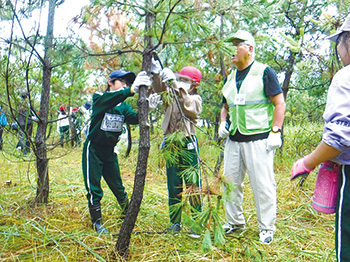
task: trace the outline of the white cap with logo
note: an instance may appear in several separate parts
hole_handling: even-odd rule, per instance
[[[239,30],[231,36],[226,39],[225,42],[231,42],[235,40],[241,40],[241,41],[246,43],[254,47],[255,47],[255,42],[254,38],[252,34],[246,31],[242,30]]]

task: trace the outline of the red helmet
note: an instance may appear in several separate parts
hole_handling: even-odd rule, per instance
[[[193,66],[187,66],[183,68],[182,68],[179,74],[184,75],[189,77],[198,84],[201,82],[202,75],[201,71],[197,68]]]
[[[60,111],[64,111],[66,108],[63,106],[62,105],[59,109]]]
[[[75,107],[71,110],[74,112],[79,110],[79,109]]]

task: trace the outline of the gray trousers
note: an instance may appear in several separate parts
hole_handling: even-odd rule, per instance
[[[246,173],[248,173],[250,183],[253,191],[258,221],[258,226],[260,230],[275,230],[276,212],[277,207],[276,186],[275,178],[273,169],[274,151],[266,151],[267,139],[248,142],[237,142],[227,139],[224,152],[224,183],[223,187],[224,191],[225,209],[227,222],[233,225],[242,225],[246,224],[243,212],[243,198],[244,178]]]

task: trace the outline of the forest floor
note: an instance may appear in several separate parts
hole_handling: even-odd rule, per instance
[[[275,171],[277,184],[278,210],[274,242],[270,245],[263,245],[259,240],[254,201],[248,178],[246,178],[244,210],[248,228],[241,233],[226,236],[222,245],[212,244],[209,249],[203,247],[204,231],[200,239],[193,239],[186,233],[191,229],[185,225],[181,233],[176,236],[164,233],[169,225],[168,212],[166,179],[164,163],[159,156],[158,150],[161,139],[157,134],[156,138],[152,140],[143,201],[131,239],[129,250],[129,261],[335,261],[334,238],[334,215],[318,213],[311,206],[314,184],[316,180],[316,172],[312,173],[301,188],[295,183],[290,181],[290,166],[298,158],[287,151],[276,153]],[[115,244],[123,221],[120,217],[121,212],[110,190],[103,180],[104,196],[102,202],[103,221],[111,234],[100,236],[92,230],[87,204],[81,166],[81,158],[82,146],[75,148],[67,147],[54,149],[50,154],[49,170],[50,182],[50,192],[48,205],[37,205],[33,203],[36,192],[36,172],[33,152],[24,157],[8,145],[0,154],[0,261],[115,261]],[[119,162],[125,187],[130,197],[132,193],[137,156],[137,144],[134,144],[129,158],[119,157]],[[218,149],[212,149],[212,145],[199,137],[200,151],[203,162],[214,168],[218,155]],[[221,184],[217,183],[215,177],[209,176],[207,182],[221,196]],[[222,200],[219,209],[222,224],[226,223]],[[217,195],[212,195],[210,200],[205,200],[204,208],[211,201],[217,202]]]

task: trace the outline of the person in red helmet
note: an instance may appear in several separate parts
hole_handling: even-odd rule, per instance
[[[172,97],[171,102],[166,104],[166,111],[162,126],[164,133],[164,139],[161,147],[166,163],[167,184],[168,192],[169,215],[171,224],[167,231],[171,233],[176,233],[182,230],[181,218],[182,216],[182,205],[183,183],[186,187],[186,195],[190,195],[189,200],[191,207],[191,213],[195,219],[195,214],[202,211],[202,201],[200,193],[201,181],[199,163],[198,146],[195,127],[195,124],[202,110],[202,99],[197,93],[198,88],[201,81],[202,75],[201,71],[197,68],[192,66],[187,66],[181,69],[179,73],[174,74],[169,68],[165,68],[158,73],[153,69],[161,67],[156,65],[157,61],[153,61],[152,67],[153,79],[153,89],[157,91],[166,91]],[[200,232],[195,232],[191,229],[190,236],[196,238],[200,237]],[[180,135],[181,141],[177,140]],[[167,89],[167,82],[170,84]]]
[[[66,114],[66,109],[64,106],[60,106],[58,115],[57,128],[58,133],[59,131],[60,137],[60,144],[62,148],[64,143],[65,142],[67,142],[69,140],[70,130],[69,131],[70,127],[68,116],[67,112]]]

